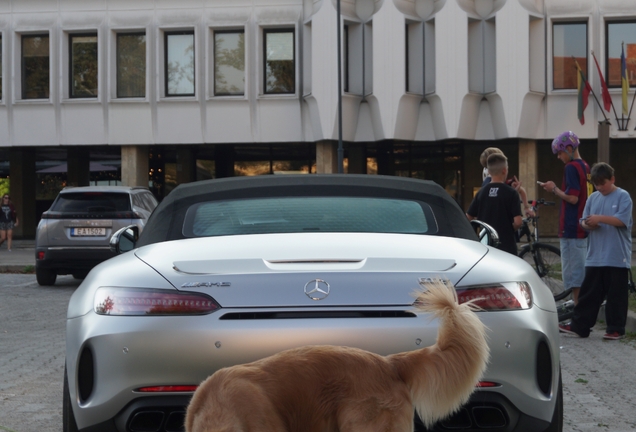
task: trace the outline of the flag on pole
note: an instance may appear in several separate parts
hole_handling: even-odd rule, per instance
[[[622,111],[623,115],[628,115],[628,104],[629,82],[627,74],[626,59],[624,51],[624,43],[622,43],[621,62],[621,75],[622,97]]]
[[[592,90],[583,72],[575,58],[575,63],[577,70],[577,80],[578,102],[578,107],[577,116],[582,126],[585,123],[584,114],[585,109],[588,103],[589,94]]]
[[[600,78],[602,96],[604,109],[609,112],[611,107],[612,102],[605,79],[604,78],[597,60],[593,52],[592,53]]]

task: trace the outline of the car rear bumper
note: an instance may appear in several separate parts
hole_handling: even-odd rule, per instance
[[[168,401],[175,394],[166,394],[147,397],[138,391],[143,386],[197,385],[210,374],[223,367],[252,361],[295,346],[327,344],[356,346],[382,355],[416,349],[433,344],[437,335],[437,322],[426,316],[403,318],[264,320],[255,328],[252,320],[222,320],[219,316],[233,311],[223,310],[206,316],[157,318],[151,317],[98,316],[92,312],[67,321],[67,364],[72,404],[78,426],[92,432],[106,429],[92,428],[117,423],[118,431],[125,431],[136,412],[126,411],[131,404],[140,403],[144,411],[164,411],[153,408],[158,401]],[[502,423],[495,431],[510,431],[522,423],[530,426],[518,430],[542,430],[550,421],[555,407],[558,382],[559,360],[558,343],[558,333],[546,334],[540,330],[547,327],[541,320],[550,320],[549,313],[534,309],[515,313],[524,316],[516,322],[506,319],[507,312],[481,314],[482,320],[490,328],[507,326],[506,335],[491,334],[491,359],[484,380],[497,383],[494,388],[481,389],[472,397],[478,403],[463,414],[471,423]],[[83,376],[81,356],[90,351],[90,376],[94,376],[94,386],[84,392],[84,397],[79,396]],[[537,384],[539,370],[549,371],[548,389],[542,391]],[[548,346],[549,358],[540,363],[537,353],[539,346]],[[162,414],[162,421],[168,421],[173,411]],[[148,421],[159,422],[149,413]],[[458,430],[454,424],[450,428],[434,430]],[[523,369],[528,374],[518,374]]]
[[[414,432],[479,431],[490,431],[507,432],[516,431],[545,431],[549,426],[549,422],[529,416],[521,412],[506,398],[500,394],[487,391],[478,391],[473,394],[468,402],[455,414],[447,419],[439,422],[430,429],[426,429],[416,415],[414,419]],[[149,397],[140,397],[132,401],[113,418],[106,421],[80,430],[82,432],[131,432],[143,430],[151,430],[159,432],[182,432],[187,408],[192,395],[172,395]]]
[[[97,247],[64,247],[36,248],[35,254],[36,258],[36,268],[54,270],[59,274],[73,273],[77,271],[88,271],[100,263],[115,256],[108,246],[101,246]],[[42,253],[45,255],[42,259],[38,259]]]

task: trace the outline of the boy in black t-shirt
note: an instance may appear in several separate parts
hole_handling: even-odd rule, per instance
[[[499,233],[500,244],[499,248],[517,256],[517,247],[515,239],[515,231],[522,226],[522,217],[519,203],[520,199],[519,193],[505,182],[508,174],[508,166],[507,159],[502,153],[494,153],[487,158],[487,167],[492,181],[480,189],[466,213],[469,220],[478,219],[492,226]]]

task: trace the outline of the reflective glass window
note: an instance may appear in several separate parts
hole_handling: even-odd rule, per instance
[[[22,54],[21,63],[22,99],[44,99],[49,98],[50,92],[50,69],[49,46],[49,34],[29,35],[22,35]]]
[[[264,46],[265,50],[265,66],[264,83],[265,93],[295,93],[295,61],[294,30],[264,30],[265,40]]]
[[[195,93],[195,67],[194,44],[194,31],[186,31],[184,32],[165,32],[165,75],[166,85],[165,92],[166,96],[193,96]]]
[[[96,98],[98,95],[98,45],[97,34],[71,34],[69,36],[70,74],[70,98]]]
[[[553,89],[577,89],[577,71],[576,64],[577,62],[587,78],[588,67],[587,58],[588,54],[587,41],[587,23],[555,23],[553,26]]]
[[[146,85],[146,34],[142,32],[140,33],[121,33],[117,34],[117,98],[128,98],[145,97]]]
[[[218,31],[214,33],[214,95],[245,95],[245,40],[243,31]]]

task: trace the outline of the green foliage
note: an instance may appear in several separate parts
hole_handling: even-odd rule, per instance
[[[0,196],[2,196],[7,193],[11,194],[10,193],[10,179],[8,178],[0,178]]]

